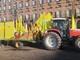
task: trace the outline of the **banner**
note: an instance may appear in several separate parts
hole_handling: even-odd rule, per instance
[[[72,14],[72,29],[76,29],[77,27],[76,23],[74,19],[74,14]]]
[[[39,30],[43,32],[43,33],[47,30],[51,28],[52,23],[51,18],[52,20],[52,16],[49,12],[47,15],[44,11],[43,13],[38,19],[35,23],[36,24],[35,28],[37,29],[34,30]]]
[[[26,33],[26,30],[22,24],[22,17],[19,17],[16,21],[16,30],[21,36],[25,31]]]

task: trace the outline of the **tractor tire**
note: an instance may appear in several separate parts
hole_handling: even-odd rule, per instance
[[[52,50],[56,50],[60,48],[61,44],[61,38],[57,33],[53,32],[49,32],[44,38],[44,42],[43,43],[46,49],[54,51]]]
[[[23,43],[21,42],[15,42],[15,48],[20,49],[24,48],[23,47]]]
[[[75,46],[78,51],[80,51],[80,38],[78,38],[75,42]]]

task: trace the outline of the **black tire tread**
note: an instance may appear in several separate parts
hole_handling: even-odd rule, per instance
[[[80,38],[78,38],[75,42],[75,46],[78,52],[79,50],[80,52],[80,48],[78,47],[78,43],[80,40]]]
[[[47,32],[49,33],[45,36],[44,35],[44,40],[43,44],[44,42],[44,47],[49,50],[53,50],[51,51],[59,49],[61,45],[61,38],[57,33],[53,32]],[[55,36],[58,40],[58,43],[56,47],[55,48],[51,48],[46,45],[45,41],[47,36],[50,36],[51,35]]]

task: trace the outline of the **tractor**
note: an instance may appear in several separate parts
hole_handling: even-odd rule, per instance
[[[70,29],[70,20],[66,18],[53,18],[52,21],[52,28],[46,31],[44,37],[43,42],[44,40],[44,45],[47,49],[52,50],[56,50],[60,48],[60,47],[71,46],[69,45],[75,46],[76,49],[80,51],[80,29]]]

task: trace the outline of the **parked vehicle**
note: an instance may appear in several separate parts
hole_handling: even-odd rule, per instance
[[[44,39],[44,44],[47,49],[54,50],[58,49],[62,46],[68,45],[68,46],[72,45],[76,47],[77,50],[80,50],[80,29],[70,29],[70,23],[69,19],[63,18],[54,18],[52,19],[53,23],[53,27],[46,32]]]

